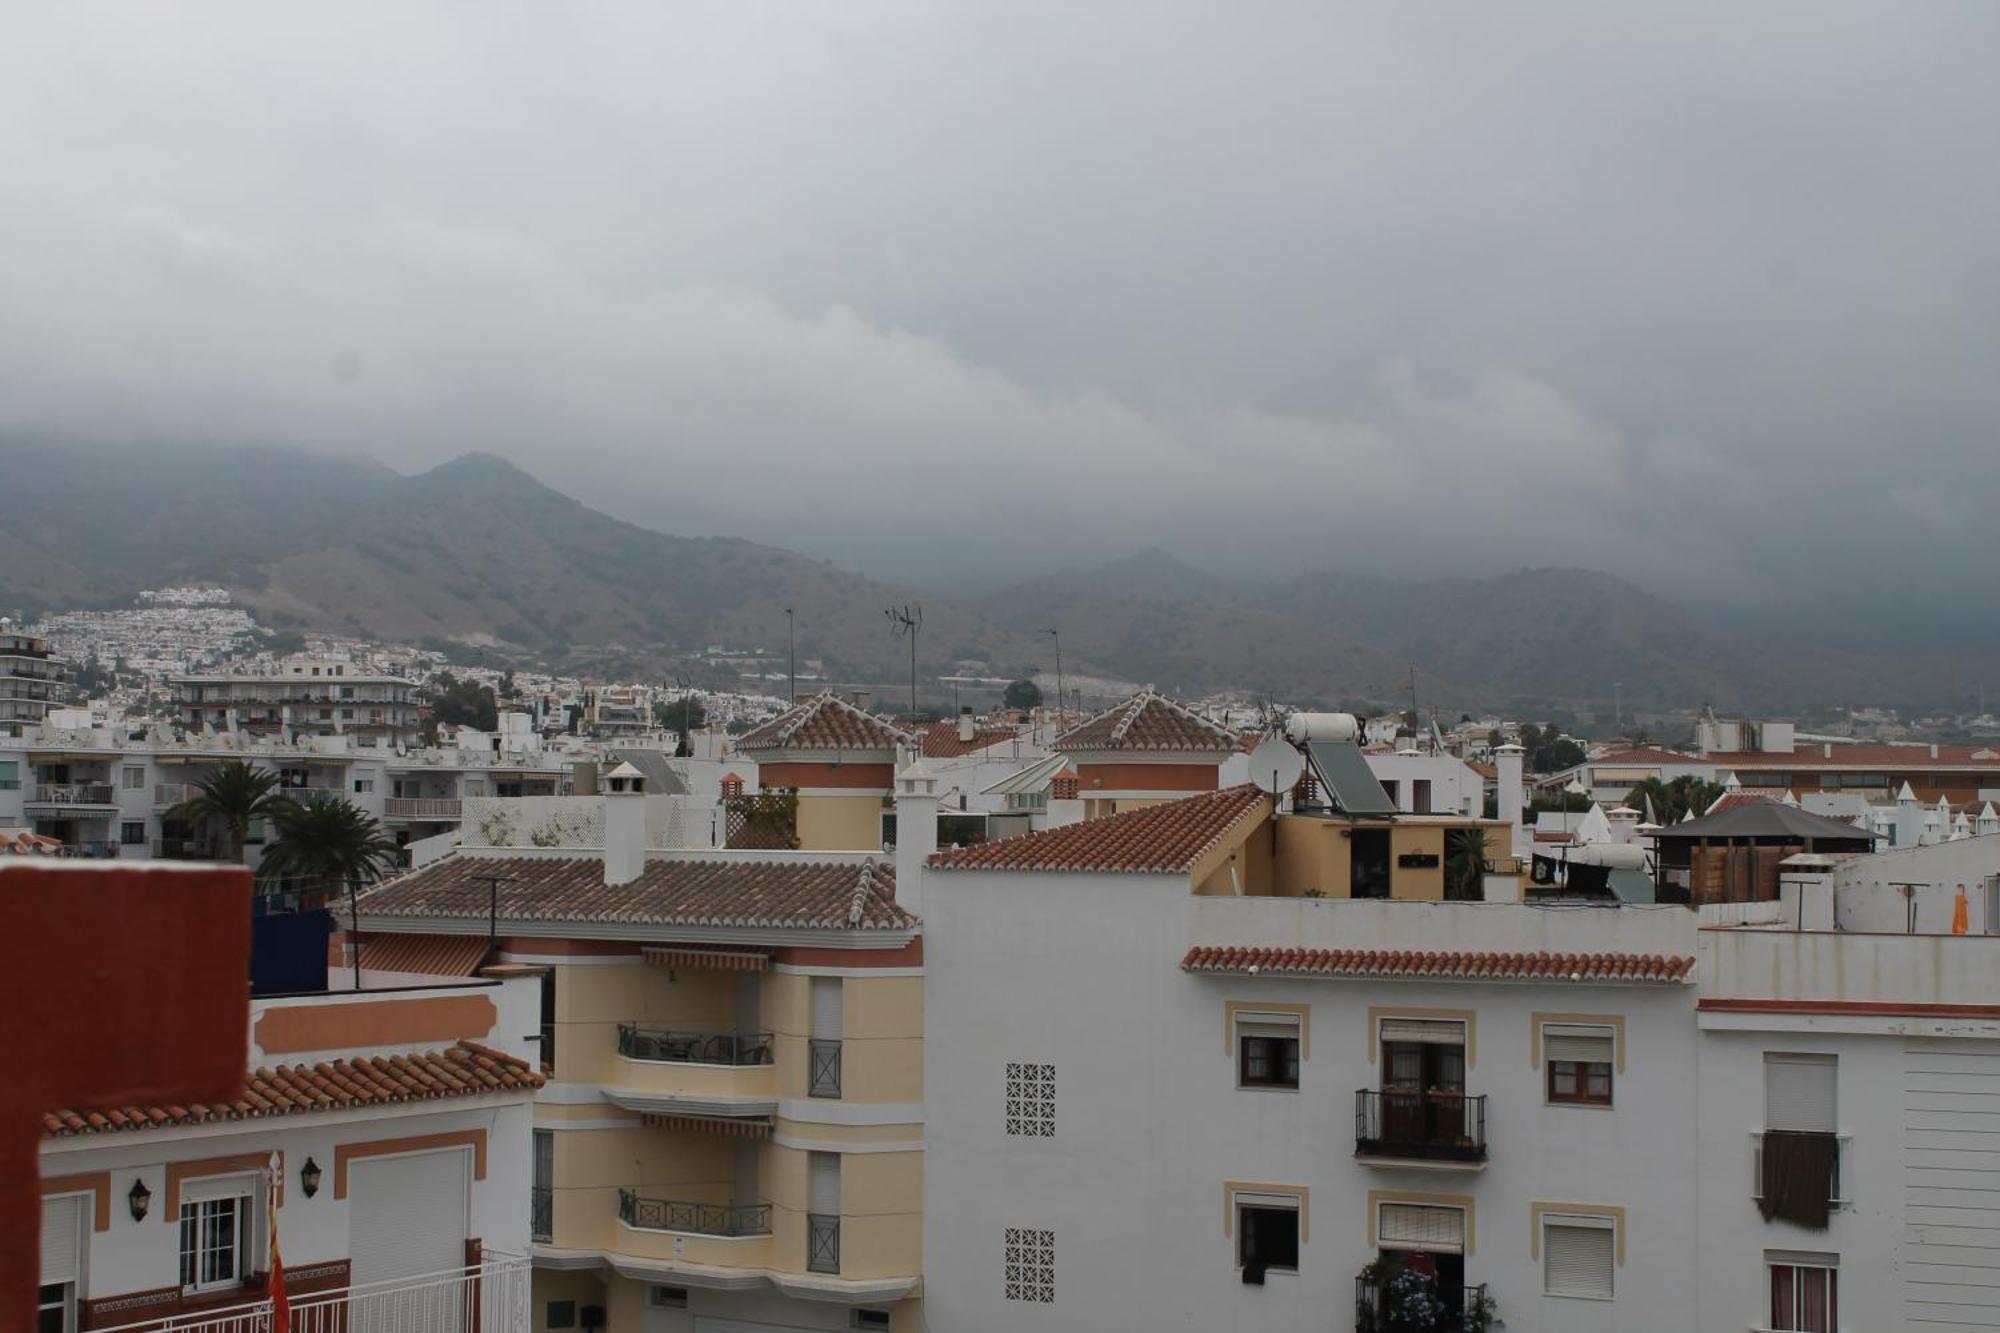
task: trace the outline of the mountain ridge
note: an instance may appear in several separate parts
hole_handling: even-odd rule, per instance
[[[495,454],[475,450],[413,476],[367,461],[259,445],[83,445],[0,434],[0,462],[9,465],[15,521],[0,538],[0,595],[11,609],[121,604],[141,588],[197,579],[226,585],[265,623],[410,642],[455,641],[597,668],[660,672],[711,644],[783,648],[787,607],[797,608],[799,657],[825,659],[830,678],[890,682],[908,678],[908,644],[891,633],[883,608],[921,600],[923,676],[964,660],[1001,675],[1052,668],[1055,627],[1069,673],[1144,681],[1187,695],[1229,688],[1289,702],[1378,706],[1406,699],[1413,666],[1421,703],[1552,708],[1620,696],[1629,705],[1806,708],[1830,704],[1963,698],[1987,662],[1938,655],[1799,652],[1709,630],[1683,609],[1614,576],[1577,568],[1522,569],[1483,577],[1407,580],[1323,570],[1263,581],[1210,573],[1156,547],[1096,567],[1036,576],[960,600],[925,595],[792,551],[732,537],[679,537],[601,514]]]

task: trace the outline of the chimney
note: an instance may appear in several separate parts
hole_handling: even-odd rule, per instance
[[[958,738],[960,742],[969,743],[974,740],[975,732],[974,719],[970,706],[961,706],[958,718]]]
[[[607,887],[628,884],[638,879],[644,871],[646,847],[646,805],[643,775],[627,761],[618,765],[605,775],[603,879]]]
[[[1933,760],[1937,760],[1939,756],[1939,746],[1935,743],[1929,744],[1929,757]]]
[[[1496,771],[1496,818],[1510,826],[1516,847],[1520,844],[1522,823],[1524,748],[1518,744],[1508,743],[1495,748],[1493,755]],[[1515,854],[1515,848],[1509,848],[1509,854]]]
[[[1051,783],[1044,827],[1055,828],[1082,822],[1085,813],[1079,790],[1079,777],[1074,771],[1066,770],[1051,779]]]
[[[719,784],[721,799],[726,800],[732,800],[741,798],[744,792],[744,779],[732,771],[722,777]]]
[[[1783,859],[1778,866],[1780,902],[1789,910],[1795,928],[1805,931],[1830,931],[1836,928],[1836,898],[1832,860],[1824,855],[1800,853]]]
[[[872,693],[868,690],[855,690],[851,692],[851,703],[854,708],[865,712],[869,710],[872,700]]]
[[[1924,821],[1923,811],[1909,783],[1905,781],[1897,796],[1897,805],[1893,831],[1892,845],[1898,847],[1917,846],[1922,840]]]
[[[897,774],[895,795],[897,839],[895,845],[896,901],[907,910],[919,916],[923,915],[923,890],[926,860],[938,847],[937,778],[918,758]]]

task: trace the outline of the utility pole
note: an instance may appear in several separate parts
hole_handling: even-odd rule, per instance
[[[790,703],[796,705],[796,665],[794,608],[789,606],[784,609],[787,620],[788,646],[788,674]]]
[[[917,712],[917,671],[918,639],[923,619],[921,605],[912,606],[907,604],[900,608],[890,608],[885,612],[894,633],[907,634],[910,640],[911,660],[910,672],[911,714],[914,719]]]

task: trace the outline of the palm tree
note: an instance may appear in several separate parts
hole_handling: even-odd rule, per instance
[[[1448,829],[1445,874],[1445,899],[1456,901],[1483,901],[1483,880],[1488,858],[1488,836],[1485,829],[1476,826]]]
[[[401,850],[375,819],[341,796],[318,792],[305,802],[285,801],[271,812],[274,837],[266,848],[257,876],[268,885],[291,880],[306,886],[306,891],[325,893],[372,883],[399,860]]]
[[[277,789],[279,778],[276,773],[240,760],[229,760],[193,781],[197,792],[168,810],[164,818],[194,827],[213,821],[222,824],[228,848],[227,860],[243,863],[250,824],[254,819],[274,817],[280,809],[293,803]]]
[[[261,882],[274,889],[288,880],[301,883],[307,892],[325,896],[344,886],[349,896],[350,930],[358,925],[358,889],[376,880],[400,859],[401,851],[377,820],[342,797],[320,792],[304,802],[289,802],[272,814],[275,836],[267,848],[257,873]],[[356,991],[361,987],[361,962],[358,940],[352,952]]]

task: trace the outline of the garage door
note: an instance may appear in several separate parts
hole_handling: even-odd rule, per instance
[[[470,1153],[462,1148],[442,1151],[355,1161],[349,1168],[351,1282],[357,1289],[351,1323],[355,1333],[418,1328],[435,1329],[444,1333],[464,1326],[462,1286],[456,1275],[464,1266],[468,1221]],[[442,1275],[429,1284],[410,1281],[430,1275]],[[369,1289],[377,1283],[400,1283],[387,1289]]]

